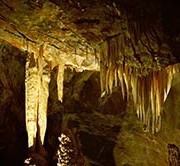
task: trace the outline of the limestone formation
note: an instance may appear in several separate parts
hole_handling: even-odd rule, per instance
[[[26,78],[25,85],[26,89],[25,93],[26,95],[26,123],[28,135],[28,146],[31,147],[36,146],[36,140],[39,136],[41,144],[43,144],[46,130],[47,112],[47,105],[49,93],[49,86],[51,69],[50,66],[45,60],[43,56],[43,46],[40,46],[38,54],[30,53],[27,58],[26,65]]]

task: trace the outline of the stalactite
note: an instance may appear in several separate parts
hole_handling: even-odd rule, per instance
[[[34,53],[28,55],[28,57],[26,63],[26,78],[25,82],[26,110],[26,127],[28,135],[28,147],[34,147],[36,144],[36,137],[38,133],[38,138],[40,138],[40,143],[43,144],[45,135],[46,127],[46,123],[47,115],[46,117],[47,111],[47,105],[49,93],[50,72],[50,64],[47,63],[44,58],[43,54],[43,45],[41,45],[36,55],[36,57]]]
[[[113,65],[114,69],[114,86],[117,87],[118,85],[118,70],[117,72],[118,68],[118,64],[119,58],[118,49],[119,51],[118,41],[116,37],[114,48],[114,61]]]
[[[110,44],[110,59],[109,64],[110,72],[110,76],[109,74],[110,79],[108,80],[110,80],[109,85],[110,93],[112,93],[112,90],[115,85],[115,81],[116,83],[117,81],[115,77],[116,73],[116,61],[117,57],[116,59],[117,53],[116,42],[114,41],[113,40]]]
[[[49,90],[49,86],[50,78],[51,68],[50,63],[47,63],[44,58],[44,49],[42,44],[39,49],[38,63],[40,84],[39,91],[39,103],[37,117],[37,126],[39,131],[38,131],[40,135],[40,140],[43,145],[44,142],[45,134],[47,126],[47,108],[48,102]]]
[[[144,100],[145,110],[145,117],[143,125],[144,127],[145,132],[150,131],[150,125],[152,116],[151,113],[152,113],[151,108],[151,84],[152,78],[150,73],[148,77],[144,76],[145,82],[144,90],[144,94],[145,102]]]
[[[141,103],[142,107],[142,121],[144,125],[145,123],[145,115],[146,117],[145,112],[145,81],[144,77],[142,77],[142,81],[141,90],[141,101],[142,105]]]
[[[167,74],[168,72],[167,79],[167,89],[166,93],[168,94],[170,90],[173,77],[173,67],[169,66],[168,68],[167,66]]]
[[[108,93],[113,93],[113,87],[120,85],[123,99],[126,99],[128,103],[132,98],[134,103],[133,107],[136,111],[138,117],[142,123],[146,131],[152,131],[152,133],[159,132],[161,127],[161,112],[162,106],[166,99],[170,90],[173,77],[174,74],[180,71],[180,67],[177,65],[170,66],[163,70],[155,71],[152,72],[146,71],[148,69],[136,69],[129,66],[128,67],[128,63],[124,57],[126,57],[125,52],[125,47],[129,46],[128,41],[129,43],[129,37],[124,34],[118,36],[114,39],[109,39],[103,42],[101,46],[101,64],[100,68],[101,82],[101,91],[103,94]],[[141,34],[141,30],[139,25],[132,25],[132,29],[137,38],[139,38]]]
[[[114,86],[117,87],[118,85],[118,73],[117,68],[115,68],[114,77]]]
[[[57,78],[57,86],[58,96],[58,100],[62,102],[63,100],[63,89],[64,75],[64,64],[60,64],[58,65]]]
[[[33,52],[30,55],[29,53],[26,62],[26,66],[25,73],[26,77],[25,84],[25,92],[26,112],[26,128],[28,135],[28,147],[30,147],[34,146],[35,142],[36,135],[37,129],[37,117],[38,99],[37,101],[39,94],[39,78],[38,69],[37,60]]]
[[[127,100],[129,100],[129,82],[128,75],[129,75],[128,71],[128,67],[125,65],[123,76],[123,77],[125,84],[126,88]]]
[[[151,97],[150,101],[151,105],[152,117],[152,132],[154,135],[155,131],[154,128],[155,130],[155,104],[154,91],[154,86],[155,85],[151,84],[151,94],[150,99]],[[152,80],[153,82],[153,77]]]
[[[110,69],[108,67],[107,70],[105,77],[106,78],[105,81],[106,79],[105,86],[105,90],[108,94],[109,92],[109,77]]]
[[[121,65],[119,65],[118,72],[118,76],[120,83],[122,94],[124,100],[125,98],[125,86],[123,76],[123,66]]]
[[[113,89],[114,77],[112,69],[109,71],[109,83],[108,88],[110,93],[112,93]]]
[[[164,103],[166,99],[168,94],[167,93],[167,71],[165,70],[164,69],[161,73],[162,77],[161,75],[161,91],[162,95],[161,99],[161,103]]]
[[[108,68],[107,64],[107,60],[108,54],[107,56],[108,44],[106,40],[105,42],[103,42],[101,46],[102,50],[101,48],[100,59],[100,76],[101,92],[102,94],[105,93],[106,89],[105,86],[106,82],[106,78],[107,66]]]
[[[154,92],[152,93],[154,93],[154,97],[155,109],[155,130],[157,133],[158,120],[159,118],[158,117],[160,116],[160,112],[161,106],[158,104],[160,104],[159,100],[160,98],[159,94],[160,96],[159,91],[159,82],[158,78],[159,80],[158,76],[159,78],[158,72],[153,72],[153,79],[154,83],[153,81],[154,88]]]
[[[156,76],[156,72],[151,73],[153,74],[153,79],[152,77],[153,81],[152,83],[153,89],[153,93],[152,91],[153,95],[153,101],[150,102],[153,102],[154,106],[154,110],[153,112],[154,116],[153,114],[154,118],[154,131],[155,129],[154,133],[156,131],[156,127],[158,114],[156,113],[158,113],[157,110],[157,93],[156,95],[157,91],[157,83]]]
[[[138,105],[137,109],[137,113],[138,117],[142,123],[143,119],[143,112],[142,97],[142,86],[143,82],[142,81],[142,77],[139,77],[138,80],[137,92],[138,96],[138,102],[137,107]]]
[[[110,88],[112,88],[110,84],[111,84],[112,78],[111,73],[112,63],[111,65],[112,52],[110,51],[112,51],[110,47],[111,47],[111,43],[109,39],[108,41],[108,45],[107,56],[108,56],[107,63],[108,68],[106,74],[106,89],[107,93],[111,93],[112,91],[112,89]]]
[[[131,77],[131,82],[132,92],[133,100],[135,107],[137,104],[137,97],[138,99],[137,94],[137,77],[138,79],[136,69],[133,69]]]

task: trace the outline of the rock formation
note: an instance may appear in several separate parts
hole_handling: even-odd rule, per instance
[[[169,160],[165,160],[165,148],[169,143],[179,145],[177,138],[179,134],[179,122],[175,118],[179,116],[177,107],[179,98],[174,95],[179,93],[177,88],[179,71],[180,37],[180,15],[178,11],[180,4],[169,0],[154,0],[150,1],[136,0],[131,1],[127,0],[94,0],[90,1],[80,0],[64,0],[60,1],[54,0],[22,0],[16,1],[0,0],[0,62],[1,66],[0,77],[0,87],[2,91],[0,105],[2,118],[0,118],[1,135],[7,135],[7,142],[3,140],[0,149],[6,165],[10,165],[14,162],[18,164],[25,160],[25,164],[48,165],[55,165],[54,156],[64,140],[60,139],[67,130],[71,140],[67,145],[73,147],[80,156],[79,163],[99,165],[132,165],[133,161],[135,165],[156,165],[156,163],[147,159],[148,154],[154,159],[155,153],[146,147],[145,142],[152,148],[156,148],[155,152],[161,152],[161,160],[157,160],[159,165],[164,165]],[[95,149],[98,148],[98,153],[88,152],[84,145],[91,149],[86,143],[88,137],[94,138],[97,142],[101,139],[110,144],[109,152],[105,144],[96,144]],[[17,152],[21,153],[15,157],[8,151],[19,148],[17,141],[23,139],[23,148]],[[78,164],[77,153],[73,159],[69,163]],[[14,148],[10,147],[8,141],[12,142]],[[142,160],[141,155],[145,156],[147,160]],[[63,126],[65,117],[69,118]],[[169,108],[169,102],[175,103]],[[167,135],[171,131],[172,139]],[[12,162],[6,159],[11,156]],[[102,158],[108,158],[110,162],[106,161]],[[22,126],[22,131],[16,126]],[[142,145],[136,146],[136,144],[142,142]],[[15,135],[14,142],[11,134]],[[93,125],[94,119],[97,126]],[[142,153],[144,148],[147,153]],[[61,153],[57,153],[61,159]],[[139,153],[135,152],[137,147]],[[124,149],[126,155],[122,154]],[[14,161],[17,156],[18,161]],[[161,137],[164,137],[163,143]],[[86,127],[89,122],[90,126]],[[23,134],[23,138],[19,138]]]

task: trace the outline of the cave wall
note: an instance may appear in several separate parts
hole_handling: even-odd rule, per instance
[[[0,48],[0,165],[15,165],[19,166],[22,165],[23,160],[26,155],[27,149],[27,138],[25,126],[25,114],[24,116],[25,108],[25,88],[24,83],[25,79],[24,75],[25,57],[26,53],[23,53],[19,50],[4,43],[1,43]]]
[[[131,104],[127,104],[123,99],[119,88],[114,88],[112,94],[100,98],[99,72],[86,71],[78,73],[73,70],[67,68],[65,72],[64,91],[63,103],[59,102],[57,98],[57,89],[56,84],[57,70],[55,67],[51,73],[50,92],[48,105],[47,130],[44,148],[45,147],[49,156],[48,161],[50,166],[57,165],[58,159],[57,151],[60,144],[58,138],[64,130],[64,124],[74,141],[73,146],[75,154],[72,154],[73,161],[76,165],[105,166],[151,166],[168,165],[168,154],[167,145],[170,143],[180,146],[180,124],[179,120],[180,114],[180,90],[179,88],[180,80],[179,73],[175,75],[170,93],[163,107],[162,124],[162,128],[160,132],[153,135],[145,130],[137,118],[134,110]],[[0,165],[5,166],[17,165],[18,166],[23,165],[23,161],[26,157],[28,152],[27,145],[27,136],[25,126],[25,119],[24,115],[25,107],[24,95],[25,91],[24,84],[24,76],[25,56],[26,54],[6,44],[1,43],[0,52],[0,64],[1,64],[0,79]]]

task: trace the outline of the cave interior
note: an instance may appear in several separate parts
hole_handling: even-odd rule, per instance
[[[0,0],[0,125],[0,166],[33,166],[120,166],[180,166],[180,154],[179,150],[180,144],[180,64],[180,2],[169,0],[88,0]]]

